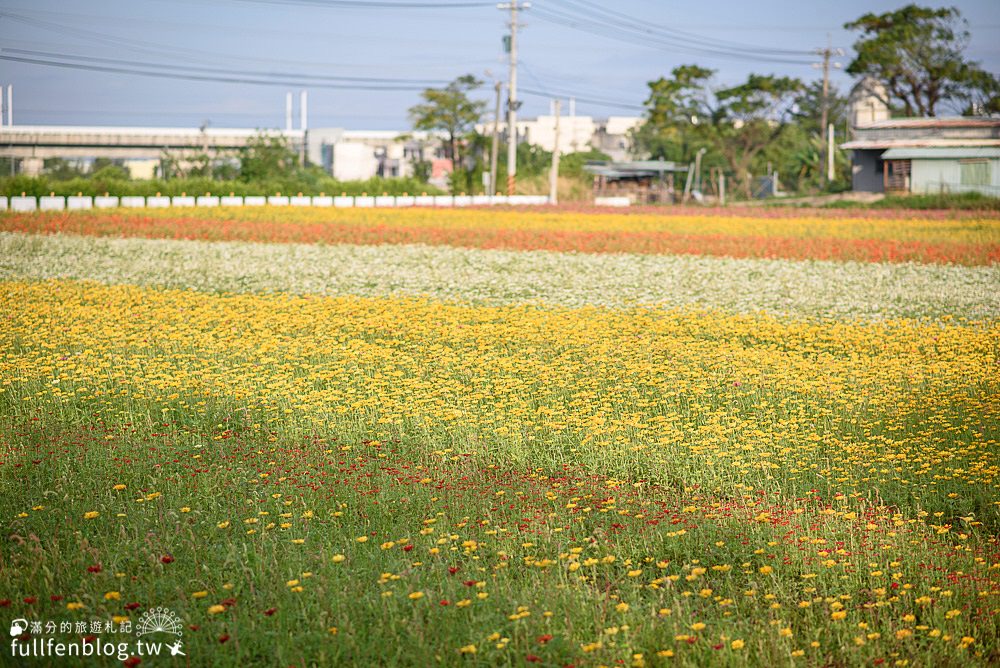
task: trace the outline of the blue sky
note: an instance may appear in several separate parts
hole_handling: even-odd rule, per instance
[[[472,7],[420,8],[386,7],[418,1],[379,2],[348,1],[332,6],[321,0],[3,0],[0,11],[0,55],[36,60],[60,59],[115,70],[141,68],[227,78],[253,78],[257,72],[282,72],[278,78],[332,76],[403,80],[400,85],[420,87],[424,81],[445,81],[465,73],[506,80],[507,68],[501,40],[506,29],[506,14],[487,2]],[[728,56],[733,49],[805,51],[831,43],[849,51],[841,61],[847,65],[854,36],[840,26],[866,12],[894,10],[904,2],[806,2],[787,0],[698,2],[666,0],[537,0],[522,16],[520,87],[549,93],[568,92],[620,105],[578,101],[576,113],[597,116],[638,114],[648,82],[687,62],[716,68],[718,84],[736,83],[752,72],[786,74],[810,80],[819,76],[806,55]],[[15,124],[198,126],[207,121],[214,127],[283,127],[285,92],[301,87],[147,77],[129,73],[66,69],[21,62],[0,61],[0,82],[14,85]],[[339,90],[309,86],[310,127],[345,127],[351,129],[408,129],[407,109],[419,100],[418,90]],[[1000,1],[971,0],[955,3],[969,23],[972,39],[967,54],[993,72],[1000,72]],[[586,24],[600,35],[566,25],[590,17],[595,5],[648,25],[681,32],[679,44],[655,45],[640,39],[615,39],[609,22]],[[544,96],[524,96],[523,116],[547,113],[549,102]],[[843,90],[851,81],[839,71],[833,79]],[[803,62],[770,62],[773,57]]]

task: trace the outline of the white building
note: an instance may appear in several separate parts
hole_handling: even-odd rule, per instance
[[[641,124],[643,119],[639,117],[610,117],[606,119],[595,119],[590,116],[564,116],[559,117],[558,141],[560,154],[598,150],[610,155],[614,161],[624,161],[631,157],[632,145],[629,132]],[[556,144],[556,118],[552,115],[544,115],[534,118],[517,121],[518,141],[536,145],[547,151],[552,151]],[[493,130],[493,123],[483,123],[476,126],[477,132],[489,136]],[[498,127],[502,136],[507,137],[507,122],[501,122]]]

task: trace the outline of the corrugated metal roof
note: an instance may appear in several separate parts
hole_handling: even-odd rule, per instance
[[[908,118],[883,120],[861,126],[860,127],[865,129],[892,128],[945,128],[968,127],[972,128],[991,127],[1000,127],[1000,118],[986,117],[936,117],[932,118]]]
[[[929,138],[897,139],[862,139],[850,141],[842,144],[841,148],[851,150],[907,148],[967,147],[971,148],[1000,146],[1000,139],[988,139],[970,138],[966,139],[956,138]]]
[[[952,148],[891,148],[881,155],[882,159],[955,159],[978,158],[1000,158],[1000,147],[979,147],[973,148],[956,147]]]

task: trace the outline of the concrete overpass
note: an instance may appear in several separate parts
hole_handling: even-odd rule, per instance
[[[264,130],[231,128],[105,127],[7,125],[0,127],[0,157],[21,159],[21,173],[36,175],[41,172],[44,159],[49,158],[80,159],[103,158],[133,160],[158,160],[166,156],[181,160],[189,159],[202,154],[218,157],[233,155],[253,138],[260,135],[284,137],[295,152],[300,151],[306,133],[302,130]],[[328,135],[330,131],[316,130],[317,138]]]

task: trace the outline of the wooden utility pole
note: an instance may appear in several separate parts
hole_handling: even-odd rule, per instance
[[[490,196],[498,195],[498,176],[497,172],[498,166],[499,132],[499,124],[501,109],[501,105],[502,83],[498,81],[495,84],[496,100],[494,122],[493,126],[490,163]]]
[[[552,157],[552,164],[550,174],[550,191],[549,202],[554,205],[558,203],[558,196],[557,192],[558,186],[559,155],[560,147],[559,137],[560,129],[560,122],[561,100],[557,99],[554,102],[555,132],[554,145]]]

